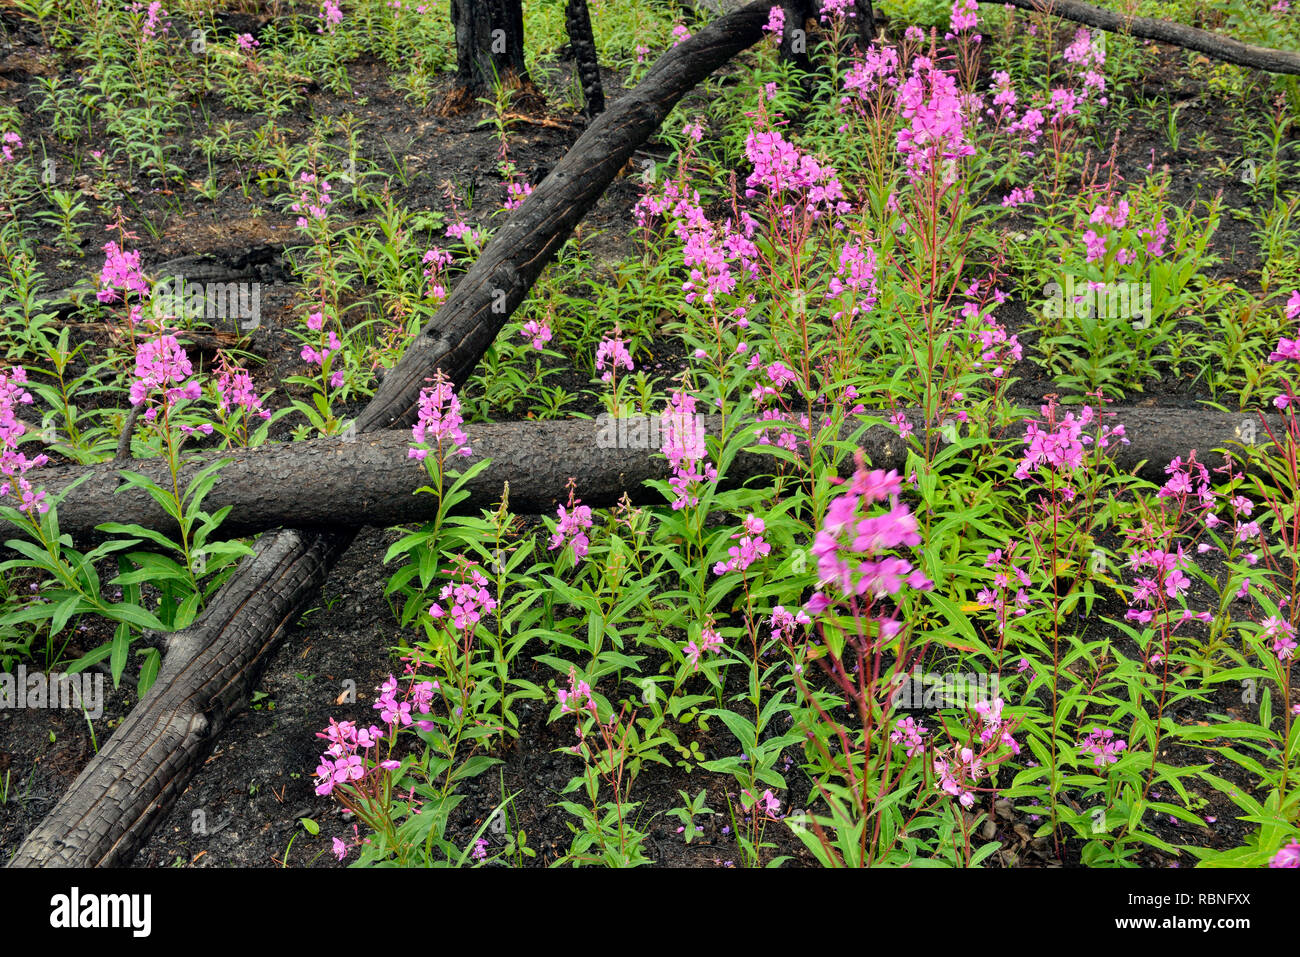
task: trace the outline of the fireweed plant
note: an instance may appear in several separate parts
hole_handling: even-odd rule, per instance
[[[52,449],[86,461],[98,461],[103,443],[90,441],[97,428],[79,434],[77,414],[71,402],[72,390],[99,370],[117,378],[126,363],[127,398],[133,410],[126,419],[135,429],[119,437],[124,449],[135,449],[164,461],[168,478],[163,484],[128,468],[121,469],[122,486],[145,491],[176,525],[174,536],[128,523],[108,522],[98,530],[115,537],[82,555],[58,531],[57,502],[35,488],[22,473],[49,460],[45,455],[29,457],[11,451],[4,464],[5,488],[22,504],[8,512],[27,539],[6,542],[51,577],[44,583],[32,583],[39,596],[0,617],[0,627],[18,625],[45,630],[47,663],[53,667],[62,655],[54,650],[54,640],[68,625],[91,613],[117,623],[113,639],[68,664],[72,673],[107,659],[116,683],[128,664],[131,643],[147,629],[163,633],[190,625],[240,557],[253,553],[247,545],[214,535],[229,508],[209,513],[201,506],[226,460],[186,472],[183,449],[188,439],[210,437],[217,429],[199,402],[204,384],[169,325],[173,317],[162,315],[148,301],[150,289],[140,270],[140,254],[125,245],[136,237],[125,229],[119,209],[114,229],[119,237],[104,244],[105,260],[98,277],[96,299],[119,324],[127,351],[110,350],[106,360],[76,383],[68,383],[63,372],[76,353],[68,350],[66,330],[44,349],[56,371],[56,382],[32,385],[51,406],[62,411],[68,442],[56,442],[58,429],[51,419],[42,436]],[[25,368],[16,367],[7,383],[7,408],[33,403]],[[139,689],[143,694],[152,682],[161,661],[157,648],[142,651]],[[226,425],[232,381],[228,372],[216,382],[217,417]],[[119,573],[110,579],[115,600],[105,600],[96,563],[112,557]],[[8,433],[10,450],[29,430],[15,419]],[[245,373],[239,403],[258,406]],[[155,597],[150,609],[144,608],[146,583]],[[101,385],[77,391],[83,396],[110,389]],[[6,572],[20,566],[20,562],[4,562]]]
[[[315,790],[357,814],[331,852],[346,863],[473,866],[530,854],[524,833],[510,833],[508,790],[475,830],[448,835],[467,782],[498,764],[539,706],[574,774],[551,800],[570,820],[563,866],[648,864],[664,822],[694,854],[707,824],[723,865],[772,866],[799,852],[827,866],[1013,866],[1025,852],[1098,866],[1182,863],[1300,866],[1295,689],[1299,429],[1294,414],[1300,275],[1286,194],[1287,97],[1263,120],[1234,120],[1258,157],[1251,224],[1266,255],[1258,290],[1208,275],[1223,203],[1184,203],[1158,161],[1123,176],[1114,134],[1133,114],[1132,85],[1154,56],[1134,40],[969,3],[905,3],[921,26],[857,50],[852,3],[826,0],[809,49],[824,69],[806,77],[777,57],[785,17],[777,6],[744,70],[663,124],[669,154],[640,164],[632,255],[612,265],[569,241],[461,391],[440,376],[422,393],[409,454],[426,468],[436,517],[391,545],[388,595],[404,633],[376,699],[322,728]],[[451,26],[431,3],[323,2],[252,34],[229,36],[205,10],[174,15],[163,3],[28,6],[26,16],[85,67],[77,84],[43,83],[36,106],[83,191],[41,178],[49,139],[0,106],[0,328],[0,508],[12,557],[0,564],[0,659],[84,668],[107,658],[119,678],[142,634],[186,625],[241,553],[201,506],[218,473],[187,466],[190,451],[262,445],[282,415],[297,437],[352,436],[342,409],[369,394],[531,187],[508,88],[489,102],[499,182],[444,189],[442,212],[406,209],[400,192],[416,175],[394,155],[395,178],[385,186],[360,120],[320,118],[296,145],[286,118],[304,109],[307,77],[334,92],[351,90],[347,61],[366,56],[410,70],[394,84],[423,108],[449,58]],[[222,190],[215,172],[188,185],[180,166],[189,109],[210,96],[255,117],[215,123],[193,137],[198,153],[236,166],[243,196],[286,212],[297,244],[286,253],[304,286],[288,328],[298,364],[275,405],[237,350],[203,369],[180,335],[198,320],[153,310],[137,231],[159,237],[190,186],[208,203]],[[657,503],[598,508],[580,473],[553,492],[555,511],[532,519],[512,513],[508,485],[493,508],[466,514],[467,485],[488,463],[471,452],[466,420],[606,414],[606,437],[658,457]],[[1276,411],[1229,461],[1212,449],[1186,449],[1154,484],[1117,469],[1113,453],[1130,438],[1110,402],[1199,367],[1216,395],[1261,396]],[[104,525],[108,541],[83,554],[58,531],[58,503],[38,482],[44,460],[108,461],[129,421],[128,448],[167,466],[158,484],[125,470],[176,521],[174,533]],[[73,339],[46,293],[32,221],[85,239],[92,215],[111,226],[92,241],[93,308],[111,332],[107,346]],[[599,56],[637,76],[694,30],[645,5],[611,0],[597,11]],[[544,84],[565,42],[559,7],[529,5],[530,67]],[[1230,802],[1254,832],[1242,848],[1205,848],[1209,798]],[[700,776],[674,809],[650,807],[643,784],[651,763]],[[1027,365],[1054,375],[1056,394],[1021,409],[1010,397]],[[66,645],[100,617],[114,638],[68,664]],[[868,429],[902,451],[895,470],[868,461]],[[151,201],[118,189],[124,169],[159,191]],[[140,691],[147,690],[160,655],[144,647]],[[1254,30],[1286,32],[1286,16],[1272,10]],[[1007,817],[1030,835],[1013,844]]]
[[[474,643],[515,650],[540,641],[536,660],[552,669],[553,719],[575,726],[585,804],[563,801],[576,837],[564,864],[643,862],[645,819],[629,792],[645,760],[725,775],[725,831],[745,865],[780,863],[771,827],[785,827],[823,865],[1013,863],[994,836],[1000,808],[1028,818],[1035,846],[1064,860],[1068,843],[1086,864],[1134,866],[1151,853],[1291,866],[1296,833],[1294,706],[1289,684],[1294,645],[1294,437],[1276,436],[1258,465],[1209,469],[1206,449],[1170,461],[1161,487],[1115,469],[1112,452],[1130,438],[1111,400],[1178,356],[1168,351],[1177,315],[1214,301],[1199,276],[1217,213],[1173,210],[1161,175],[1131,187],[1079,149],[1113,98],[1106,45],[1086,30],[1026,41],[1051,66],[1041,84],[1013,61],[981,89],[982,40],[972,4],[954,5],[945,35],[909,30],[900,43],[844,53],[847,5],[826,4],[827,93],[804,105],[786,95],[771,39],[751,79],[718,91],[712,114],[669,120],[675,160],[646,177],[636,213],[640,258],[618,280],[672,315],[688,359],[652,415],[626,433],[664,456],[663,506],[602,512],[583,505],[577,476],[548,528],[546,554],[513,538],[502,560],[506,508],[458,525],[456,546],[426,560],[417,609],[437,593],[425,633],[439,632],[441,709],[456,728],[472,712],[485,741],[510,720],[467,684],[509,686],[490,666],[474,677]],[[1115,284],[1151,284],[1140,316],[1083,308],[1057,312],[1042,352],[1081,393],[1022,411],[1007,399],[1014,370],[1029,352],[1001,318],[1010,301],[1072,276],[1071,307]],[[1205,787],[1225,792],[1260,829],[1246,848],[1224,854],[1183,844],[1176,828],[1202,828]],[[613,324],[587,326],[607,412],[626,416],[619,376],[637,361]],[[939,671],[988,678],[992,691],[926,706],[899,694],[918,675]],[[873,470],[856,446],[870,427],[891,429],[908,450],[902,471]],[[1270,789],[1261,801],[1189,756],[1208,749],[1226,757]],[[570,322],[560,311],[526,319],[515,334],[535,351]],[[988,221],[1035,221],[1029,252],[989,238]],[[1232,718],[1213,711],[1214,692],[1242,685],[1259,718]],[[769,460],[769,474],[738,489],[726,477],[741,452]],[[714,809],[683,793],[682,831]],[[1210,711],[1207,723],[1186,720],[1188,702]],[[721,163],[706,151],[706,128],[725,151]],[[1114,619],[1099,608],[1118,599],[1128,610]],[[1100,360],[1123,353],[1133,362],[1115,369]],[[1294,340],[1282,339],[1276,356],[1294,358]],[[699,746],[698,731],[713,734],[712,754]]]

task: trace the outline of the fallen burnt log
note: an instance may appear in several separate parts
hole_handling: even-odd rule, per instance
[[[1110,32],[1120,33],[1192,50],[1221,61],[1274,73],[1300,74],[1300,53],[1247,44],[1210,31],[1156,18],[1131,16],[1077,0],[977,0],[981,5],[992,6],[1010,5],[1031,12],[1050,15]],[[873,32],[874,10],[870,0],[853,0],[856,37],[858,43],[864,50]],[[737,0],[697,0],[683,5],[702,7],[714,12],[733,9]],[[821,0],[797,0],[811,3],[819,17],[823,5]],[[786,6],[785,0],[772,0],[775,5]],[[900,37],[903,24],[893,32]]]
[[[223,286],[230,283],[283,281],[291,278],[282,261],[283,245],[263,244],[246,248],[180,257],[160,263],[147,270],[148,275],[171,289],[179,290],[176,284],[179,278],[185,285],[199,287],[205,297],[214,300],[224,295],[225,290],[213,290],[212,286]],[[98,292],[95,283],[88,279],[72,286],[53,291],[44,297],[51,306],[54,314],[65,319],[86,311]]]
[[[1226,62],[1274,73],[1300,74],[1300,53],[1273,49],[1244,43],[1215,33],[1174,22],[1146,17],[1130,16],[1077,0],[978,0],[984,4],[1009,4],[1024,10],[1051,15],[1104,30],[1181,47]]]
[[[154,686],[77,777],[59,803],[21,845],[9,866],[113,866],[126,864],[186,786],[194,767],[199,765],[230,718],[245,707],[249,690],[255,685],[265,654],[276,646],[302,606],[302,595],[322,587],[329,569],[351,541],[351,535],[284,531],[258,540],[254,555],[243,562],[203,615],[202,625],[168,635],[163,661]]]
[[[25,839],[8,866],[93,866],[126,864],[170,808],[213,743],[225,719],[245,704],[268,655],[282,639],[286,622],[307,602],[354,533],[287,529],[265,537],[257,545],[258,554],[242,562],[212,604],[191,627],[173,635],[155,684],[45,819]],[[380,388],[355,425],[360,433],[412,423],[425,380],[439,367],[461,386],[542,270],[635,151],[653,133],[683,95],[730,58],[760,39],[769,8],[764,0],[722,18],[659,57],[641,84],[608,107],[506,222]]]
[[[322,439],[199,456],[183,470],[182,484],[217,458],[231,458],[204,504],[209,512],[228,505],[232,510],[220,530],[226,535],[253,533],[288,524],[328,527],[388,526],[433,519],[436,509],[435,496],[414,494],[429,482],[423,464],[407,457],[412,437],[407,430],[386,430],[357,436],[353,441]],[[577,495],[589,506],[612,506],[626,493],[635,505],[663,502],[658,492],[645,486],[646,480],[669,478],[667,463],[658,452],[659,421],[633,416],[623,420],[578,420],[481,424],[466,427],[473,456],[456,462],[461,469],[484,457],[492,464],[465,485],[470,496],[457,507],[462,514],[492,507],[500,500],[503,483],[510,482],[510,507],[518,514],[551,513],[562,499],[568,478],[575,478]],[[1162,484],[1165,464],[1196,449],[1199,461],[1212,466],[1223,462],[1211,452],[1251,438],[1263,443],[1268,436],[1256,416],[1180,408],[1131,407],[1115,410],[1131,441],[1110,449],[1119,469]],[[46,492],[55,495],[81,480],[57,507],[61,531],[79,539],[96,538],[95,526],[109,520],[137,524],[175,535],[175,521],[147,494],[132,486],[114,494],[120,482],[114,463],[90,467],[72,466],[40,470]],[[874,468],[904,470],[908,448],[893,428],[876,424],[856,440]],[[741,452],[723,476],[730,486],[775,473],[781,463],[763,452]],[[161,461],[133,463],[134,468],[164,485],[170,477]],[[718,435],[722,419],[708,415],[700,420],[707,433]],[[1283,427],[1279,416],[1266,420],[1274,432]],[[1013,439],[1024,435],[1023,426],[1005,433]],[[904,412],[910,421],[920,421],[920,412]]]

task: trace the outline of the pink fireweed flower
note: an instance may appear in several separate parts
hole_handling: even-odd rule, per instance
[[[463,221],[447,226],[445,232],[446,236],[462,240],[468,245],[476,246],[480,244],[483,238],[483,232],[470,226]]]
[[[805,612],[801,609],[792,614],[783,607],[778,605],[774,609],[769,621],[772,628],[772,636],[774,640],[779,641],[784,637],[793,633],[798,625],[810,624],[811,620]]]
[[[899,720],[890,735],[891,742],[903,745],[908,758],[924,753],[925,747],[923,736],[928,734],[928,730],[921,725],[917,724],[913,718],[909,716]]]
[[[1126,199],[1121,198],[1113,205],[1098,205],[1090,215],[1090,223],[1095,224],[1104,224],[1115,229],[1123,229],[1127,223],[1130,212],[1130,206]]]
[[[691,663],[693,671],[698,671],[701,658],[706,654],[720,650],[724,644],[720,635],[716,630],[712,617],[709,617],[701,630],[700,639],[698,643],[693,639],[688,642],[684,650],[687,660]]]
[[[1059,125],[1068,117],[1078,115],[1078,105],[1080,98],[1072,88],[1053,88],[1050,92],[1050,104],[1053,109],[1052,119],[1053,125]]]
[[[312,221],[324,220],[327,215],[327,208],[332,202],[330,185],[328,181],[319,178],[313,173],[303,170],[298,179],[303,185],[297,202],[291,204],[290,211],[299,214],[295,224],[301,229],[307,229]]]
[[[1199,501],[1200,505],[1207,508],[1213,505],[1215,494],[1212,490],[1209,470],[1202,464],[1196,461],[1194,452],[1185,465],[1179,455],[1165,465],[1164,472],[1171,476],[1157,493],[1157,498],[1172,498],[1181,499],[1194,494]],[[1219,524],[1219,519],[1211,513],[1206,513],[1206,526],[1213,528]],[[1194,478],[1196,482],[1195,489],[1193,483]],[[1249,510],[1244,513],[1249,516]]]
[[[674,510],[697,505],[699,500],[695,490],[700,483],[716,481],[717,475],[716,468],[707,460],[704,425],[695,411],[696,399],[687,392],[684,386],[671,395],[669,404],[661,414],[660,422],[663,439],[661,450],[674,474],[668,481],[676,496],[672,504]]]
[[[1046,468],[1061,472],[1071,472],[1083,466],[1084,445],[1092,443],[1092,437],[1082,432],[1095,416],[1091,406],[1084,406],[1079,416],[1070,411],[1060,422],[1056,422],[1056,402],[1052,400],[1039,408],[1047,421],[1043,423],[1028,419],[1024,443],[1030,447],[1014,473],[1017,479],[1024,480],[1032,473]]]
[[[1013,557],[1019,542],[1008,542],[1007,553],[1004,560],[1002,549],[995,549],[986,556],[984,567],[1000,569],[993,578],[992,586],[981,589],[977,596],[979,603],[995,610],[998,633],[1004,633],[1009,614],[1019,617],[1027,613],[1030,600],[1025,589],[1033,583],[1031,577],[1014,563]],[[1016,592],[1012,595],[1012,575],[1016,580]]]
[[[323,331],[324,317],[320,311],[309,314],[306,323],[309,330],[319,333],[325,331],[325,335],[318,337],[317,346],[305,343],[300,352],[301,358],[310,365],[323,367],[326,361],[341,348],[341,343],[333,329]],[[337,387],[342,381],[342,370],[336,370],[331,379],[331,385]]]
[[[11,131],[6,131],[0,141],[0,162],[14,162],[14,156],[13,150],[22,148],[23,144],[21,137],[17,132]]]
[[[613,333],[613,338],[605,337],[600,343],[597,350],[595,362],[596,371],[604,370],[601,379],[605,383],[611,382],[617,374],[617,369],[621,366],[630,372],[635,368],[631,354],[627,350],[625,342],[621,337],[621,328],[616,324]]]
[[[380,693],[371,708],[380,711],[380,717],[391,729],[412,725],[411,704],[408,700],[399,701],[396,697],[398,682],[392,674],[379,688]],[[376,736],[372,734],[366,736],[365,740],[371,740]],[[358,742],[363,739],[358,734]]]
[[[812,546],[812,554],[818,561],[819,589],[805,606],[810,615],[820,614],[833,602],[825,590],[832,585],[839,596],[866,595],[881,597],[898,593],[904,583],[913,588],[927,591],[933,584],[907,560],[891,556],[875,557],[882,551],[904,545],[915,546],[921,543],[915,518],[907,506],[896,500],[902,485],[897,472],[866,471],[860,450],[857,454],[857,469],[846,493],[831,502]],[[861,507],[886,500],[892,505],[887,513],[871,516],[861,515]],[[856,556],[870,556],[863,561]]]
[[[158,36],[158,28],[160,19],[168,15],[160,0],[154,0],[145,8],[146,16],[141,25],[141,39],[146,42],[153,40]],[[130,10],[137,13],[143,7],[138,2],[131,5]],[[161,32],[165,35],[169,30],[165,23]]]
[[[119,297],[121,289],[132,292],[143,298],[150,291],[141,271],[139,251],[127,252],[120,248],[115,241],[110,241],[102,247],[107,258],[101,270],[96,297],[100,302],[109,303],[116,301]]]
[[[1029,109],[1017,120],[1008,127],[1010,133],[1024,136],[1028,143],[1033,144],[1037,142],[1042,134],[1042,128],[1047,119],[1039,109]]]
[[[567,507],[563,505],[558,506],[556,531],[551,536],[548,549],[553,550],[562,546],[567,542],[571,542],[576,563],[581,562],[588,553],[589,543],[585,530],[594,527],[590,507],[581,505],[579,500],[575,499],[571,491]]]
[[[1128,746],[1126,740],[1122,738],[1116,739],[1113,730],[1094,727],[1087,737],[1080,744],[1080,752],[1094,755],[1094,766],[1100,768],[1117,762],[1121,754]]]
[[[862,311],[871,312],[877,303],[877,260],[875,252],[870,246],[865,247],[853,242],[846,242],[841,250],[835,274],[829,282],[826,298],[835,298],[847,292],[854,294],[848,316],[856,318]],[[837,311],[832,318],[838,320],[845,314]]]
[[[533,193],[533,186],[525,181],[516,181],[510,183],[507,188],[507,199],[504,205],[505,210],[513,210],[522,205],[524,200]]]
[[[156,392],[162,392],[162,406],[169,406],[183,399],[197,399],[201,394],[201,389],[197,381],[186,381],[193,372],[191,363],[175,336],[166,335],[150,340],[145,340],[139,343],[136,357],[135,378],[130,387],[130,397],[132,405],[141,405],[151,395]],[[152,419],[155,410],[151,409],[145,416]]]
[[[755,810],[760,811],[769,818],[776,818],[780,816],[780,802],[769,788],[756,798],[751,791],[745,789],[742,794],[741,799],[742,806],[748,813]]]
[[[467,437],[462,428],[463,420],[460,411],[460,403],[452,384],[439,369],[434,377],[434,386],[424,388],[420,395],[419,418],[412,430],[413,440],[417,444],[409,449],[408,457],[423,461],[431,449],[424,446],[437,445],[440,454],[466,456],[472,454]]]
[[[1269,863],[1269,868],[1300,868],[1300,842],[1293,840],[1278,850]]]
[[[1103,43],[1100,35],[1095,40],[1087,29],[1081,27],[1076,32],[1073,40],[1064,51],[1064,56],[1076,77],[1082,76],[1082,98],[1088,98],[1093,90],[1103,93],[1106,88],[1106,80],[1102,70],[1106,60]],[[1107,106],[1107,99],[1103,97],[1098,101],[1101,106]]]
[[[999,107],[999,111],[996,115],[1001,118],[1014,117],[1014,112],[1012,108],[1018,103],[1018,97],[1012,85],[1010,74],[1005,71],[995,71],[993,75],[992,89],[994,93],[993,102],[994,106]],[[989,109],[989,115],[994,115],[993,111]]]
[[[852,0],[822,0],[820,21],[826,23],[835,18],[852,19],[856,16]]]
[[[26,389],[27,375],[24,366],[15,366],[8,370],[0,370],[0,474],[5,480],[0,483],[0,499],[13,492],[20,500],[19,509],[30,516],[48,512],[49,506],[45,501],[45,491],[35,489],[23,475],[31,469],[40,467],[49,461],[48,456],[41,454],[31,458],[18,451],[18,440],[26,433],[26,427],[18,417],[16,410],[18,406],[32,404],[33,398]]]
[[[958,798],[959,803],[966,809],[974,805],[975,796],[971,786],[977,783],[985,775],[986,771],[982,756],[976,754],[969,746],[958,749],[956,758],[950,750],[935,756],[933,760],[934,771],[937,778],[936,786],[946,793]]]
[[[770,7],[768,20],[762,29],[766,32],[774,33],[779,36],[783,33],[785,20],[785,16],[783,8],[778,5]]]
[[[368,775],[368,751],[377,747],[382,738],[382,732],[375,726],[360,731],[352,721],[339,722],[331,717],[329,727],[315,735],[331,743],[320,757],[316,773],[317,784],[315,789],[317,796],[327,796],[338,786],[361,780]],[[396,681],[391,677],[380,689],[383,705],[376,703],[375,708],[385,707],[392,699],[392,694],[396,687]],[[390,769],[391,765],[386,762],[377,767]]]
[[[1147,253],[1154,257],[1160,257],[1164,255],[1164,242],[1168,239],[1169,229],[1167,220],[1162,217],[1155,225],[1154,230],[1140,229],[1137,234],[1141,237],[1151,236],[1146,245]]]
[[[962,96],[953,75],[933,67],[927,58],[918,58],[913,64],[911,74],[898,90],[897,103],[900,115],[908,124],[897,132],[897,151],[905,156],[909,177],[915,181],[942,167],[944,184],[952,184],[956,178],[955,160],[974,154],[975,148],[966,140],[967,121],[963,111]]]
[[[1182,599],[1190,584],[1190,579],[1184,572],[1193,565],[1180,544],[1174,553],[1157,548],[1142,549],[1129,556],[1128,565],[1133,569],[1152,568],[1154,575],[1136,578],[1133,596],[1135,604],[1141,607],[1130,609],[1126,614],[1126,618],[1147,625],[1155,621],[1156,611],[1164,608],[1159,596],[1161,591],[1171,599]],[[1174,626],[1197,617],[1186,610],[1176,621],[1173,615],[1167,615],[1168,622]]]
[[[714,567],[714,573],[719,576],[731,571],[744,571],[755,561],[765,557],[770,553],[771,546],[761,538],[766,528],[763,520],[751,514],[744,520],[744,531],[733,535],[732,539],[739,539],[739,544],[728,549],[729,560],[717,562]]]
[[[262,407],[262,398],[257,395],[251,377],[246,369],[240,365],[230,365],[224,352],[221,352],[216,387],[218,400],[217,409],[223,415],[229,415],[237,409],[243,408],[247,415],[267,419],[271,418],[271,413]]]
[[[588,683],[577,679],[575,669],[571,667],[569,671],[568,689],[561,689],[557,691],[557,698],[561,708],[561,714],[578,714],[585,710],[590,711],[593,717],[597,717],[597,706]]]
[[[976,0],[957,0],[952,5],[950,15],[950,27],[952,32],[956,34],[968,29],[974,29],[977,25],[977,12],[978,8]]]
[[[447,293],[442,278],[443,272],[449,267],[453,260],[452,254],[437,247],[433,247],[426,251],[422,258],[422,263],[426,266],[422,273],[429,282],[429,296],[438,304],[446,298]]]
[[[906,438],[912,434],[914,430],[913,425],[908,421],[903,412],[899,411],[890,416],[890,421],[899,431],[900,438]]]
[[[844,86],[847,91],[855,92],[865,100],[868,95],[884,88],[895,88],[898,84],[897,74],[900,64],[896,47],[873,45],[864,55],[863,60],[854,64],[845,75]]]
[[[542,351],[547,343],[552,339],[552,331],[549,325],[545,321],[530,320],[521,327],[521,335],[527,339],[531,339],[532,348],[538,351]]]
[[[1106,238],[1090,229],[1085,232],[1083,239],[1086,249],[1086,262],[1091,263],[1101,261],[1105,257],[1107,246]]]
[[[672,30],[672,36],[674,39],[673,45],[674,47],[691,38],[691,34],[687,27],[681,24],[676,24]]]
[[[498,605],[487,589],[488,581],[476,568],[466,566],[460,570],[460,581],[445,584],[439,594],[439,598],[450,606],[446,610],[436,601],[430,608],[430,616],[437,620],[449,618],[452,626],[459,631],[471,630],[481,619],[483,614],[492,612]]]
[[[1261,633],[1264,637],[1273,639],[1272,649],[1280,660],[1285,661],[1293,657],[1297,644],[1295,637],[1295,628],[1288,622],[1274,616],[1268,616],[1261,623],[1262,629]]]
[[[321,34],[327,33],[334,34],[336,26],[342,22],[343,16],[341,9],[333,0],[323,0],[318,16],[322,22],[317,28],[317,32]]]
[[[1286,315],[1288,319],[1295,319],[1300,318],[1300,290],[1293,290],[1288,300],[1286,307]]]
[[[1036,197],[1032,187],[1021,188],[1016,187],[1000,202],[1003,207],[1013,208],[1025,203],[1034,201]]]
[[[1271,352],[1268,358],[1270,362],[1300,361],[1300,339],[1291,339],[1284,337],[1279,337],[1277,348]]]
[[[240,49],[250,53],[256,48],[260,46],[259,41],[254,38],[251,34],[244,33],[237,36],[236,41]]]
[[[976,702],[975,709],[981,720],[980,741],[985,744],[989,744],[996,738],[1000,744],[1011,748],[1013,754],[1019,754],[1021,748],[1011,735],[1011,729],[1003,722],[1002,713],[1005,703],[999,696],[991,702],[983,701]]]
[[[851,212],[835,167],[821,165],[814,157],[801,153],[777,132],[750,131],[746,140],[746,153],[755,170],[746,179],[746,196],[751,198],[757,195],[757,187],[762,187],[775,197],[784,192],[803,193],[811,216],[815,219],[826,213],[841,215]],[[787,206],[783,211],[787,215],[793,214],[793,207]]]

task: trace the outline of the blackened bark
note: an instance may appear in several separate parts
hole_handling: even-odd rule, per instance
[[[243,561],[202,617],[202,624],[168,636],[164,658],[155,684],[144,700],[134,708],[72,784],[57,806],[25,839],[8,866],[113,866],[126,864],[175,801],[229,719],[243,708],[264,666],[267,653],[276,646],[309,597],[323,584],[329,568],[352,540],[352,532],[324,534],[284,531],[261,539],[255,546],[256,555]]]
[[[605,102],[592,24],[587,0],[567,0],[566,7],[567,30],[584,96],[584,113],[589,117],[594,117],[604,111]]]
[[[808,48],[809,41],[807,27],[807,20],[813,13],[811,0],[782,0],[780,5],[784,15],[784,26],[780,46],[780,57],[805,73],[811,71],[812,66]]]
[[[864,53],[868,50],[875,35],[874,24],[875,20],[872,0],[854,0],[858,48]]]
[[[358,435],[354,440],[320,439],[221,453],[204,453],[182,470],[181,484],[218,458],[231,458],[205,502],[209,512],[230,505],[231,511],[221,529],[224,534],[247,534],[287,524],[326,527],[388,526],[433,519],[436,507],[434,496],[414,494],[429,482],[423,464],[406,456],[412,438],[408,430],[392,429]],[[466,485],[470,496],[458,509],[472,515],[499,502],[504,482],[510,482],[510,505],[517,514],[552,514],[570,477],[577,478],[577,494],[589,506],[611,506],[626,493],[635,505],[663,502],[658,492],[644,487],[645,480],[670,476],[659,450],[657,421],[631,417],[621,422],[605,420],[530,421],[466,426],[472,457],[456,460],[461,469],[484,457],[493,463]],[[1163,484],[1165,463],[1194,449],[1208,466],[1210,450],[1227,447],[1251,427],[1260,442],[1268,435],[1254,414],[1128,407],[1114,410],[1132,440],[1109,450],[1119,467]],[[147,494],[131,487],[115,494],[119,465],[108,463],[92,467],[70,466],[43,469],[38,473],[48,494],[54,495],[80,481],[57,507],[61,531],[81,540],[95,539],[95,526],[109,520],[142,525],[175,536],[174,520]],[[857,441],[874,467],[903,470],[908,448],[891,428],[875,425]],[[740,452],[723,478],[737,485],[774,472],[778,463],[768,454]],[[131,468],[161,482],[171,480],[164,464],[157,459],[131,462]],[[705,430],[716,435],[721,422],[715,417],[704,417]],[[1275,434],[1285,427],[1280,415],[1266,419]],[[925,418],[918,410],[902,410],[911,421]],[[1007,430],[1007,436],[1021,436],[1022,426]],[[12,534],[0,522],[0,540]]]
[[[522,0],[451,0],[451,17],[454,28],[457,56],[457,85],[463,90],[476,96],[486,93],[496,81],[513,84],[526,84],[529,79],[525,62]]]

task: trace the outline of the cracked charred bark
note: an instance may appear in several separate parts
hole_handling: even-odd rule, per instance
[[[525,61],[522,0],[451,0],[450,13],[454,29],[457,57],[457,85],[466,95],[477,96],[487,93],[494,82],[525,84],[530,81]]]
[[[584,113],[589,117],[594,117],[604,111],[605,102],[594,35],[587,0],[566,0],[566,26],[584,96]]]
[[[173,635],[155,686],[89,764],[48,816],[26,837],[9,866],[88,866],[126,863],[174,802],[229,715],[242,706],[268,652],[279,643],[286,623],[320,584],[329,568],[350,542],[353,533],[292,529],[265,536],[194,625]],[[355,424],[359,433],[411,423],[415,417],[420,389],[437,367],[461,385],[542,270],[634,152],[657,127],[681,97],[714,70],[759,39],[769,6],[761,0],[713,23],[659,58],[643,81],[600,116],[500,230],[381,387]]]

